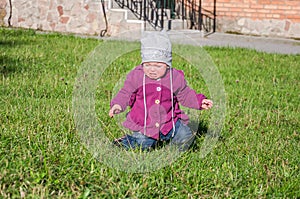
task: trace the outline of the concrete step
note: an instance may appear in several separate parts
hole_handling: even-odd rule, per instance
[[[164,23],[163,29],[168,30],[184,30],[189,29],[189,24],[187,20],[175,19],[166,19],[165,18]],[[150,24],[151,23],[146,23],[146,28],[148,29],[152,27],[154,31],[155,28]],[[155,29],[160,29],[162,28],[158,27]]]
[[[144,22],[140,20],[133,20],[127,19],[127,11],[123,9],[111,9],[108,14],[109,30],[109,34],[110,36],[115,35],[113,36],[121,34],[130,30],[138,31],[142,31],[144,28]]]
[[[112,10],[121,10],[126,11],[126,12],[125,16],[127,21],[127,19],[130,20],[139,20],[139,18],[128,8],[124,6],[123,8],[115,1],[114,0],[110,0],[110,5],[109,9]]]
[[[124,6],[123,8],[117,3],[113,0],[108,0],[108,21],[110,25],[109,31],[109,35],[117,35],[123,32],[129,32],[133,30],[136,31],[141,31],[148,30],[146,31],[156,30],[160,30],[161,28],[160,26],[156,27],[152,24],[143,20],[141,20],[128,8]],[[166,10],[164,14],[164,20],[163,29],[168,30],[181,30],[188,29],[189,27],[189,20],[171,19],[170,12],[170,10]],[[161,10],[159,9],[157,10],[159,15],[161,14]],[[155,22],[156,18],[154,17],[151,22]],[[162,17],[158,16],[159,20]],[[124,0],[126,4],[128,2],[125,0]],[[140,4],[136,4],[137,7]],[[130,2],[132,1],[127,1]]]

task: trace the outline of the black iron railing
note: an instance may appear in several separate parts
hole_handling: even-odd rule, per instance
[[[182,23],[186,23],[186,27],[189,29],[197,29],[207,34],[215,32],[216,28],[216,0],[214,0],[214,4],[212,10],[202,9],[202,0],[115,0],[121,8],[126,8],[130,10],[138,19],[146,21],[156,29],[171,29],[172,20],[182,20]]]

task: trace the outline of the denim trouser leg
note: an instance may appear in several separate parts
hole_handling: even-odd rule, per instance
[[[176,145],[174,146],[178,147],[179,151],[186,151],[190,146],[193,142],[195,138],[195,136],[187,125],[184,124],[180,121],[179,120],[180,124],[179,127],[176,128],[175,134],[173,138],[171,140],[171,145]]]
[[[137,145],[143,150],[148,150],[154,147],[157,141],[154,139],[146,136],[139,132],[133,132],[132,137],[134,137]]]
[[[148,150],[154,147],[157,141],[156,140],[151,138],[144,135],[139,132],[133,132],[133,134],[131,135],[126,135],[123,137],[115,141],[114,144],[121,146],[126,149],[128,150],[131,149],[136,149],[136,148],[144,150]]]
[[[175,125],[175,129],[174,136],[172,139],[173,129],[172,129],[167,133],[169,134],[164,135],[160,132],[160,141],[170,141],[170,145],[173,146],[171,145],[178,147],[179,151],[186,151],[190,146],[194,140],[195,136],[191,131],[189,127],[181,122],[182,121],[178,120]],[[154,139],[146,136],[139,132],[133,132],[133,134],[124,136],[120,141],[118,141],[124,148],[128,149],[133,148],[131,149],[139,148],[143,150],[148,150],[155,147],[158,141]]]

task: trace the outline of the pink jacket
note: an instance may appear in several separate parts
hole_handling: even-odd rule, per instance
[[[201,110],[202,100],[206,98],[203,94],[198,94],[188,86],[186,80],[185,80],[183,71],[172,68],[168,70],[163,78],[155,80],[145,77],[145,99],[144,101],[143,84],[144,73],[142,67],[140,64],[128,74],[123,86],[111,102],[111,108],[114,104],[118,104],[122,107],[122,111],[126,110],[127,106],[131,106],[131,109],[127,115],[126,119],[123,124],[124,127],[129,129],[132,131],[139,131],[147,136],[155,139],[159,139],[159,132],[165,135],[173,128],[172,117],[172,110],[174,111],[174,117],[173,121],[175,124],[178,119],[181,119],[184,123],[188,124],[188,117],[180,108],[179,104],[191,108]],[[173,91],[173,99],[174,107],[172,108],[171,91]],[[146,127],[144,130],[145,116],[145,111],[147,114]],[[170,80],[170,70],[172,71],[172,83]]]

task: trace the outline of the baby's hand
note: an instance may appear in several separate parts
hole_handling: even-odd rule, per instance
[[[110,109],[109,113],[109,115],[111,118],[115,115],[113,114],[119,114],[122,110],[121,106],[118,104],[117,104],[113,105],[114,106]]]
[[[212,100],[206,99],[205,98],[202,102],[202,104],[201,108],[206,110],[212,108],[213,104]]]

